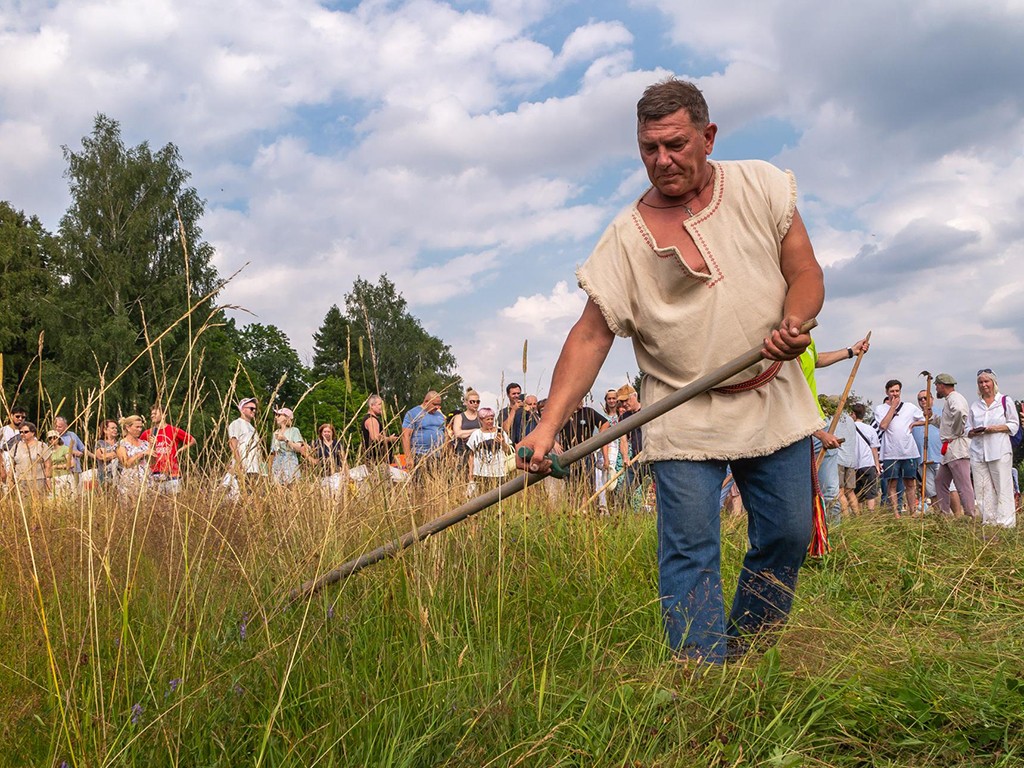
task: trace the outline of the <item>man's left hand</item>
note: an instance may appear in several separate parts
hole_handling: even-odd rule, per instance
[[[821,443],[822,447],[829,450],[839,448],[841,444],[840,440],[835,435],[823,430],[819,430],[813,434]]]
[[[762,353],[768,359],[785,361],[797,358],[811,344],[811,337],[809,333],[802,333],[800,328],[804,321],[794,316],[787,316],[777,329],[773,330],[769,336],[765,338]]]

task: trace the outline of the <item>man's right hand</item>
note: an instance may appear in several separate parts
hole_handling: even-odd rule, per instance
[[[546,455],[552,451],[555,443],[553,437],[544,435],[539,427],[521,441],[516,447],[516,464],[519,469],[545,474],[549,473],[551,468],[551,462]],[[522,455],[524,447],[529,453],[530,459],[524,459]]]

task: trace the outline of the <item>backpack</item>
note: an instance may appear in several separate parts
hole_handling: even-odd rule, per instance
[[[1024,429],[1022,429],[1022,425],[1018,423],[1017,433],[1009,435],[1010,442],[1013,449],[1018,449],[1024,441]],[[1002,403],[1004,411],[1004,416],[1009,424],[1010,419],[1007,407],[1007,396],[1003,395],[1002,398]]]

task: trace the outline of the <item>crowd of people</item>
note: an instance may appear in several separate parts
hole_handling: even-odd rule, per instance
[[[434,390],[403,416],[401,435],[386,431],[379,397],[371,397],[362,425],[364,466],[387,466],[400,442],[405,464],[396,470],[417,477],[451,472],[481,486],[493,485],[515,468],[545,474],[559,468],[556,455],[642,407],[631,385],[606,393],[600,412],[584,405],[616,336],[630,338],[644,379],[643,395],[652,402],[702,380],[706,374],[760,346],[761,360],[611,445],[571,465],[568,477],[606,506],[621,463],[621,480],[626,490],[652,480],[656,493],[659,592],[668,645],[680,661],[718,664],[742,656],[787,620],[813,531],[815,484],[820,481],[823,496],[850,510],[879,497],[879,479],[897,515],[902,493],[909,514],[916,510],[919,481],[944,513],[953,513],[953,487],[964,513],[998,526],[1013,526],[1012,444],[1020,435],[1020,412],[988,369],[977,372],[979,398],[969,407],[949,373],[936,377],[936,393],[947,405],[937,416],[927,389],[915,405],[903,401],[900,381],[888,381],[885,401],[872,413],[857,405],[844,435],[825,431],[813,370],[866,353],[868,340],[818,355],[808,329],[824,303],[824,277],[798,209],[796,176],[761,160],[711,161],[718,128],[697,85],[670,77],[647,88],[636,105],[637,147],[651,185],[616,216],[576,275],[588,301],[560,350],[546,401],[509,386],[508,405],[494,412],[470,389],[461,412],[449,421]],[[312,446],[293,428],[291,410],[278,408],[268,455],[254,422],[259,403],[246,398],[228,429],[231,463],[226,481],[240,490],[269,477],[282,484],[296,481],[307,463],[343,473],[347,458],[331,424],[322,425]],[[159,475],[170,493],[175,486],[169,462],[158,471],[159,440],[137,422],[121,421],[125,434],[111,451],[114,429],[92,458],[106,463],[104,475],[138,473],[126,488]],[[721,497],[731,477],[746,511],[748,541],[730,610],[726,612],[721,566]],[[54,483],[54,450],[35,439],[35,426],[23,422],[5,442],[9,470],[18,482],[42,489]],[[60,471],[75,473],[87,450],[54,421]],[[814,455],[825,449],[817,480]],[[922,430],[922,447],[916,445],[914,429]]]
[[[977,371],[977,397],[971,404],[957,389],[957,378],[944,372],[934,378],[934,396],[929,385],[917,392],[916,405],[903,399],[902,382],[893,378],[885,383],[885,400],[871,411],[862,402],[851,405],[851,419],[843,415],[836,429],[837,445],[828,453],[835,453],[836,473],[821,471],[821,488],[827,504],[837,504],[841,510],[856,514],[862,503],[870,510],[884,497],[896,516],[922,514],[928,510],[980,519],[986,525],[1013,527],[1016,523],[1016,510],[1019,505],[1019,482],[1014,464],[1015,446],[1019,452],[1024,405],[999,392],[997,375],[990,368]],[[936,396],[945,403],[940,412],[935,406]]]
[[[140,415],[131,414],[118,420],[102,419],[97,426],[97,437],[93,445],[87,446],[62,415],[55,415],[43,441],[39,437],[37,424],[29,420],[27,410],[18,404],[11,407],[0,437],[0,483],[30,498],[70,497],[81,491],[114,488],[122,495],[135,497],[145,486],[171,495],[179,490],[181,470],[178,451],[186,450],[195,444],[195,439],[185,431],[168,423],[163,407],[157,403],[151,408],[149,426]]]

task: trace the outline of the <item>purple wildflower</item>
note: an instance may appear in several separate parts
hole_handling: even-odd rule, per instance
[[[182,681],[181,678],[176,678],[169,681],[169,694],[174,694]]]
[[[247,636],[247,623],[249,618],[249,614],[247,612],[242,615],[242,620],[239,626],[239,633],[241,641],[245,641]]]
[[[132,706],[131,711],[131,716],[130,721],[132,725],[136,725],[141,717],[143,713],[143,708],[140,703],[137,703]]]

